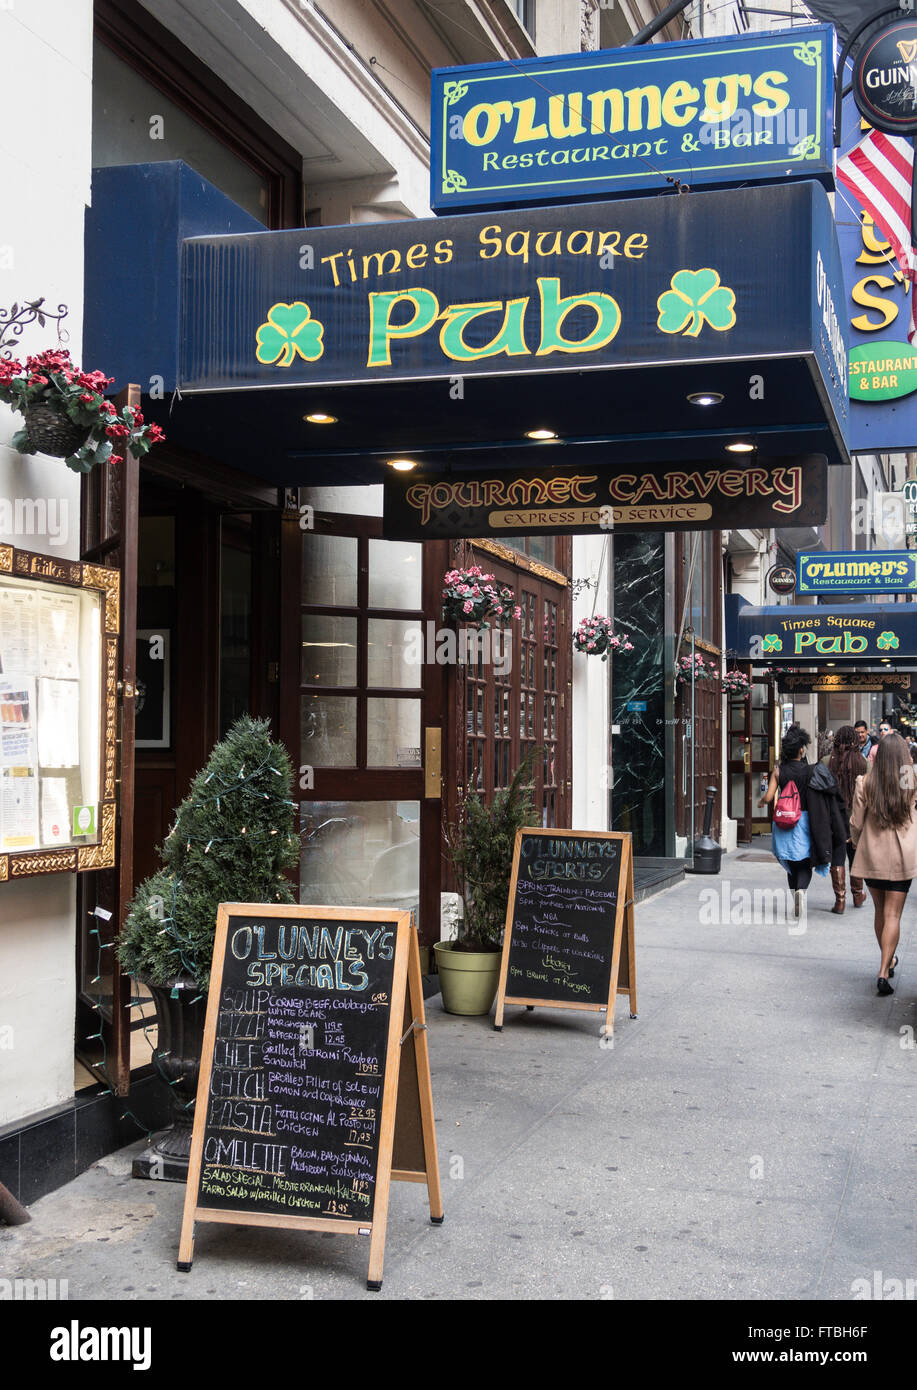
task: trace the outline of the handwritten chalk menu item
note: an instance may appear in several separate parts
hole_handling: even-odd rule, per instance
[[[348,1233],[369,1237],[369,1289],[381,1288],[390,1179],[427,1183],[432,1223],[443,1220],[437,1160],[418,941],[408,914],[373,909],[223,903],[219,908],[178,1262],[179,1271],[192,1268],[195,1222],[220,1222]]]
[[[523,828],[516,835],[494,1025],[500,1031],[506,1003],[606,1012],[603,1035],[613,1035],[616,994],[629,994],[631,1016],[636,1018],[637,1006],[635,969],[632,843],[629,833]]]

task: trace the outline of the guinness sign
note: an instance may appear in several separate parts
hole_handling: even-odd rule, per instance
[[[871,126],[887,133],[907,136],[917,134],[917,19],[909,19],[895,22],[874,34],[863,43],[855,63],[853,77],[853,92],[858,109]]]
[[[796,587],[796,573],[792,567],[784,565],[778,565],[771,568],[767,576],[767,582],[772,591],[781,595],[794,591]]]

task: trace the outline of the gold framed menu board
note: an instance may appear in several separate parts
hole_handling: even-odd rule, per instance
[[[109,868],[115,860],[118,648],[120,617],[120,573],[108,567],[50,557],[0,544],[0,882],[40,874]]]

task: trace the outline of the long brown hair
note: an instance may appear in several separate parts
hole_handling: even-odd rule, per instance
[[[844,803],[850,810],[855,789],[856,778],[860,775],[867,773],[869,765],[860,751],[856,731],[851,725],[840,727],[834,737],[834,742],[828,765],[837,782]]]
[[[903,738],[895,733],[889,733],[878,744],[873,766],[863,782],[867,808],[881,829],[893,829],[906,825],[912,815],[915,799],[915,769],[909,750]]]

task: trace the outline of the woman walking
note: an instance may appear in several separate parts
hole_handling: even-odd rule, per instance
[[[831,875],[835,896],[834,913],[843,913],[846,903],[846,863],[853,863],[855,848],[850,836],[849,821],[857,778],[868,773],[869,765],[861,750],[858,736],[854,727],[846,725],[838,729],[828,764],[838,786],[846,832],[845,844],[840,848],[840,858],[836,853],[832,858]],[[861,907],[867,896],[862,878],[853,877],[851,871],[850,884],[854,908]]]
[[[774,854],[786,872],[789,886],[794,895],[794,916],[800,917],[813,870],[824,877],[847,841],[835,778],[823,763],[806,763],[806,749],[811,737],[797,723],[787,729],[783,739],[778,763],[771,775],[767,791],[758,801],[759,808],[777,799],[772,830],[772,839]]]
[[[878,995],[889,995],[895,991],[889,982],[898,964],[897,948],[900,932],[900,919],[911,881],[917,874],[917,817],[915,813],[915,770],[906,744],[899,734],[890,732],[881,740],[869,773],[857,779],[850,821],[851,834],[856,848],[852,871],[864,878],[874,903],[874,928],[880,951],[880,964],[877,985]]]

